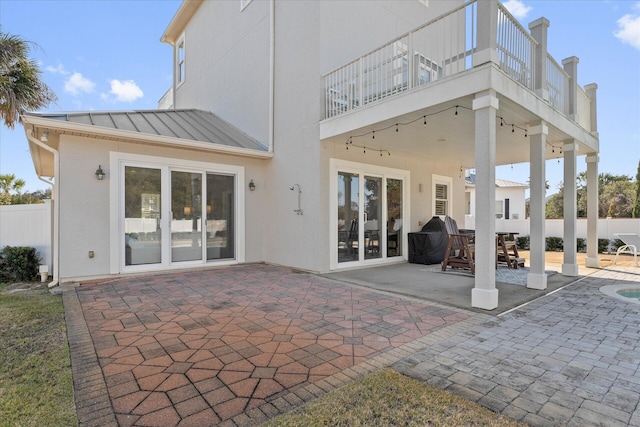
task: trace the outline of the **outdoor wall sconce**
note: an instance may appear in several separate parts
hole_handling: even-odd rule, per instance
[[[100,164],[98,168],[95,173],[95,174],[98,180],[103,180],[106,175],[106,174],[102,169]]]
[[[48,131],[44,131],[41,136],[40,140],[43,142],[48,142],[48,136],[49,132]]]
[[[301,208],[301,187],[298,185],[300,184],[295,184],[289,189],[293,191],[297,186],[298,192],[298,209],[295,209],[294,212],[298,215],[303,215],[303,211]]]
[[[255,183],[254,183],[253,179],[251,179],[248,185],[248,187],[250,191],[254,191],[256,187]]]

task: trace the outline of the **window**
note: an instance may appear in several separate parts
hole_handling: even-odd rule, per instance
[[[452,179],[449,177],[440,176],[436,175],[432,175],[433,189],[433,215],[440,216],[445,216],[450,215],[451,209],[451,193]]]
[[[503,217],[503,206],[504,204],[502,200],[496,200],[495,203],[495,215],[497,219],[502,219]]]
[[[176,45],[176,53],[175,51],[176,59],[176,80],[178,84],[182,83],[185,79],[185,47],[184,34],[178,41]]]
[[[240,0],[241,10],[242,11],[250,4],[252,0]]]

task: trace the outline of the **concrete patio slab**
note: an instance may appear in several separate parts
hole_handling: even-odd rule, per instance
[[[547,290],[538,290],[530,289],[525,286],[528,268],[511,269],[504,267],[499,267],[496,275],[497,279],[509,280],[513,283],[501,282],[497,281],[496,286],[499,292],[498,308],[488,311],[471,307],[471,291],[474,286],[474,277],[468,273],[451,271],[442,272],[439,265],[434,266],[417,264],[403,263],[398,264],[325,274],[325,277],[369,288],[441,303],[475,312],[496,315],[533,300],[578,280],[581,277],[567,277],[552,271],[548,271]]]

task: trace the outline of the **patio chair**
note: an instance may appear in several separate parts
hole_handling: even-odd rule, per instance
[[[624,244],[617,249],[615,258],[614,259],[614,265],[616,264],[619,254],[624,253],[633,254],[636,267],[638,267],[638,261],[637,257],[640,250],[640,236],[634,233],[618,233],[614,235],[616,235]]]
[[[442,271],[446,271],[447,267],[456,268],[469,269],[472,274],[475,274],[475,245],[473,242],[475,235],[470,232],[461,233],[458,228],[456,221],[446,215],[445,220],[445,225],[449,238],[444,260],[442,262]]]

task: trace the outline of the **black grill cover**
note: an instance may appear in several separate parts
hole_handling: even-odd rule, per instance
[[[436,264],[442,262],[444,259],[448,242],[448,236],[444,222],[439,217],[435,216],[424,225],[421,232],[412,233],[408,233],[409,259],[409,263],[430,264]]]

